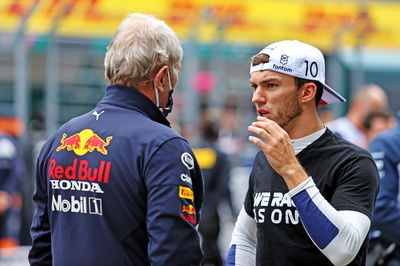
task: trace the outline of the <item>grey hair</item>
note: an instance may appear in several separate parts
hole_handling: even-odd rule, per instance
[[[115,32],[106,53],[104,62],[105,68],[105,78],[111,84],[121,84],[131,87],[150,82],[148,74],[154,71],[158,71],[162,66],[167,65],[172,72],[171,74],[176,76],[181,63],[183,53],[180,41],[174,31],[163,21],[149,15],[135,13],[129,15],[124,19]]]

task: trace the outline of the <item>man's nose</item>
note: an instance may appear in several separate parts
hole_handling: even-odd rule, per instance
[[[256,103],[265,102],[266,100],[265,96],[262,93],[262,91],[260,87],[259,86],[253,91],[252,102],[252,103]]]

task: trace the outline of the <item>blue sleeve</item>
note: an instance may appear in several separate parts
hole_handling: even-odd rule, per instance
[[[35,183],[36,187],[33,196],[33,200],[37,208],[34,216],[32,221],[31,230],[32,245],[31,249],[29,253],[29,261],[31,266],[38,265],[52,265],[51,240],[50,226],[48,214],[47,199],[47,194],[46,175],[45,171],[43,154],[46,153],[42,151],[37,161],[36,168]]]
[[[145,181],[148,194],[147,200],[148,204],[147,226],[149,241],[148,251],[149,259],[151,265],[200,265],[202,254],[198,232],[195,227],[198,223],[203,194],[203,183],[200,169],[194,156],[188,145],[183,139],[175,138],[164,143],[151,159],[145,170]]]
[[[381,231],[383,237],[400,244],[400,210],[398,202],[399,192],[399,175],[400,153],[400,146],[398,138],[386,139],[379,137],[372,142],[369,149],[373,156],[378,168],[380,177],[380,190],[378,194],[373,221],[374,226]]]
[[[236,252],[236,245],[232,245],[229,249],[228,251],[227,258],[227,266],[235,266],[236,260],[235,262]]]

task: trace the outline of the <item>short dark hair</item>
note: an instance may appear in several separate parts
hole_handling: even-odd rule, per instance
[[[367,114],[362,124],[363,124],[363,127],[367,129],[371,129],[373,121],[373,120],[377,118],[381,118],[387,120],[391,119],[392,116],[391,112],[390,112],[386,110],[374,110]]]
[[[323,91],[323,86],[320,82],[312,80],[304,79],[296,77],[294,77],[295,79],[295,83],[297,87],[298,88],[302,87],[304,84],[309,83],[313,83],[316,85],[317,89],[315,97],[315,101],[317,108],[322,97]]]
[[[268,63],[269,61],[270,56],[267,54],[261,53],[263,54],[259,54],[253,57],[251,61],[252,66],[254,66],[258,65],[262,63]]]

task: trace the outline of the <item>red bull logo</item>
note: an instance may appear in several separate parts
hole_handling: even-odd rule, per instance
[[[185,212],[189,214],[196,214],[196,211],[194,206],[190,204],[191,205],[183,205],[182,210],[182,212]]]
[[[71,151],[75,149],[79,149],[80,147],[80,138],[79,134],[75,134],[67,138],[65,137],[68,136],[64,133],[62,138],[60,142],[63,144],[58,147],[57,147],[56,151],[59,151],[65,148],[67,148],[68,151]]]
[[[85,129],[80,132],[68,137],[64,132],[62,139],[60,141],[61,145],[57,147],[56,151],[61,151],[59,150],[67,149],[67,151],[74,151],[74,153],[80,156],[84,155],[88,152],[92,152],[95,150],[105,155],[109,154],[105,147],[109,145],[113,137],[112,136],[108,136],[105,141],[96,134],[90,129]]]

